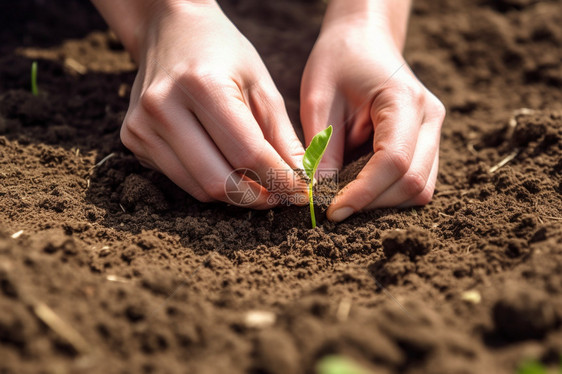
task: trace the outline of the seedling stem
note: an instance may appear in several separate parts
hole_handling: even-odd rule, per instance
[[[37,79],[37,61],[33,61],[32,63],[31,70],[31,91],[33,96],[38,96]]]
[[[308,185],[309,201],[311,218],[312,228],[314,228],[316,227],[316,223],[314,207],[313,202],[313,185],[312,180]]]

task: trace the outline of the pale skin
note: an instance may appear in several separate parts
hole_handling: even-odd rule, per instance
[[[306,196],[306,186],[292,176],[292,169],[302,167],[303,148],[290,123],[283,100],[260,57],[248,40],[234,26],[212,0],[92,0],[138,64],[139,70],[132,89],[130,105],[121,130],[121,141],[135,154],[142,164],[160,171],[199,201],[228,201],[224,188],[225,180],[234,169],[247,168],[256,171],[263,182],[271,177],[270,170],[285,170],[290,182],[284,192]],[[345,152],[364,143],[374,134],[373,146],[374,154],[354,181],[337,194],[327,213],[330,220],[341,221],[356,212],[383,207],[425,205],[432,198],[437,175],[440,131],[445,111],[440,101],[419,82],[405,63],[401,53],[404,44],[410,4],[409,0],[330,0],[319,37],[310,56],[302,78],[301,93],[301,119],[307,145],[317,132],[333,124],[334,134],[320,167],[341,168]],[[250,207],[262,210],[273,207],[266,187],[253,182],[243,184],[261,196]]]

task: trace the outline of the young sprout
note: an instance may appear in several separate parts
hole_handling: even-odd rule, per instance
[[[537,361],[531,360],[529,360],[520,365],[517,370],[517,374],[548,374],[547,370],[543,364]]]
[[[323,357],[317,364],[316,367],[316,374],[366,374],[369,372],[365,369],[352,360],[346,357],[337,355],[331,355]]]
[[[554,373],[554,371],[549,371],[548,369],[542,362],[534,360],[525,360],[517,369],[517,374],[543,374]],[[558,372],[562,374],[562,356],[560,356],[560,361],[558,369]]]
[[[305,172],[309,179],[308,184],[308,188],[310,211],[311,216],[312,228],[316,228],[316,222],[313,203],[313,184],[316,171],[331,138],[333,129],[331,125],[314,136],[305,152],[303,159],[303,164]]]
[[[31,67],[31,89],[32,95],[37,96],[38,96],[37,79],[37,61],[33,61]]]

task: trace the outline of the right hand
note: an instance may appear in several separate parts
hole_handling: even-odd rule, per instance
[[[306,196],[306,186],[291,169],[300,167],[304,152],[287,115],[283,100],[266,68],[255,49],[227,18],[214,1],[170,2],[154,11],[140,31],[138,56],[139,68],[132,90],[129,108],[121,130],[121,140],[144,165],[160,171],[195,198],[203,202],[222,201],[259,209],[271,208],[273,204],[266,181],[271,180],[272,172],[281,171],[288,180],[278,184],[283,190],[276,192]],[[230,173],[237,168],[252,169],[260,177],[261,185],[238,174],[234,177],[241,182],[240,188],[250,189],[260,197],[249,205],[234,201],[225,193],[225,184]]]
[[[415,76],[408,67],[401,54],[403,39],[399,34],[405,34],[405,27],[409,5],[407,1],[390,0],[379,2],[380,8],[376,11],[356,11],[344,12],[346,8],[354,8],[360,1],[332,0],[323,24],[321,33],[312,51],[303,75],[301,87],[301,115],[306,141],[310,142],[314,135],[329,124],[334,124],[334,132],[330,143],[320,167],[328,170],[341,168],[344,158],[344,151],[358,147],[372,139],[373,154],[359,174],[336,195],[327,211],[329,220],[339,222],[357,212],[386,207],[401,207],[426,205],[433,196],[438,171],[440,132],[445,113],[443,105]],[[404,27],[396,27],[397,22],[391,14],[399,10]],[[404,30],[397,33],[392,30]]]

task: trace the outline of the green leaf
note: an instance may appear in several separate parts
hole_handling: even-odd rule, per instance
[[[517,374],[547,374],[547,371],[543,364],[539,362],[533,360],[525,361],[522,365],[521,364],[517,370]]]
[[[309,179],[309,202],[311,218],[312,228],[316,228],[316,222],[313,203],[313,188],[314,175],[323,156],[331,138],[333,129],[331,125],[329,127],[315,135],[306,150],[303,159],[303,167]]]
[[[316,366],[316,370],[317,374],[367,374],[368,371],[353,361],[345,357],[341,356],[334,355],[324,357],[318,362]]]
[[[37,68],[38,70],[37,64],[38,66],[37,61],[33,61],[32,63],[31,70],[31,91],[33,96],[37,96],[38,94],[37,81]]]
[[[304,169],[311,182],[314,180],[314,175],[322,158],[330,140],[333,132],[333,127],[330,125],[329,127],[315,135],[309,145],[305,152],[303,159],[303,163]]]

